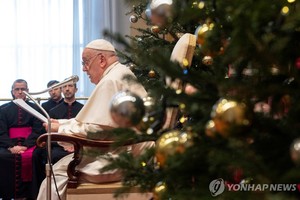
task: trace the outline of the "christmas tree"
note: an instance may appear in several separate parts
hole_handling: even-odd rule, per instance
[[[153,199],[284,199],[299,199],[300,181],[300,114],[299,94],[300,46],[300,18],[299,1],[293,0],[263,1],[246,0],[242,1],[206,0],[153,0],[149,1],[127,1],[133,8],[127,13],[132,24],[143,21],[147,24],[147,28],[137,28],[140,34],[129,38],[130,42],[115,34],[107,33],[125,47],[125,51],[119,52],[124,61],[135,73],[150,95],[140,103],[134,103],[135,109],[128,110],[128,115],[124,118],[130,122],[125,128],[115,129],[116,134],[122,136],[118,140],[155,141],[157,145],[139,157],[134,157],[129,153],[122,154],[105,169],[119,168],[123,170],[124,176],[122,193],[134,186],[139,186],[143,192],[153,191]],[[186,48],[182,58],[174,51],[181,52]],[[132,126],[140,133],[131,130]],[[178,45],[183,41],[183,46]]]

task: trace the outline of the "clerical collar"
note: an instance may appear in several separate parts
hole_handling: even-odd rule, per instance
[[[64,101],[62,102],[67,105],[71,105],[75,104],[76,100],[75,100],[71,103]]]
[[[56,101],[52,99],[49,100],[51,100],[55,103],[58,104],[64,101],[64,98],[62,98],[58,101]]]

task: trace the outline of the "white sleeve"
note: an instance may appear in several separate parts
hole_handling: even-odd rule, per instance
[[[100,126],[95,124],[83,123],[78,121],[74,118],[66,120],[64,119],[58,120],[60,125],[59,126],[58,133],[68,134],[82,136],[80,137],[85,137],[87,136],[87,132],[94,132],[103,130]]]

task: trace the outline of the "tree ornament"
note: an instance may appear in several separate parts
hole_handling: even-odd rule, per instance
[[[154,112],[155,103],[153,98],[148,96],[148,97],[143,98],[144,105],[145,109],[145,114],[142,119],[140,123],[139,123],[137,127],[138,129],[139,130],[144,132],[148,130],[151,125],[155,120],[155,118],[151,116],[151,113]],[[150,129],[148,133],[152,134],[152,132]]]
[[[131,15],[129,19],[129,20],[131,23],[135,23],[138,22],[138,16],[136,15]]]
[[[295,62],[296,69],[300,69],[300,57],[298,57]]]
[[[290,155],[292,160],[296,165],[300,165],[300,138],[298,138],[294,140],[290,147]]]
[[[157,25],[151,27],[151,32],[157,34],[161,31],[160,30],[159,26],[155,26]]]
[[[185,152],[185,150],[193,144],[192,137],[192,131],[182,132],[178,130],[172,130],[168,132],[167,132],[160,136],[158,140],[156,142],[156,153],[155,153],[157,161],[159,165],[159,166],[164,167],[165,163],[169,156],[171,156],[175,154],[176,153],[181,153]]]
[[[249,177],[249,178],[242,179],[240,182],[240,184],[253,184],[253,178]]]
[[[242,129],[249,126],[250,124],[250,115],[246,105],[243,103],[223,98],[222,98],[214,105],[211,113],[211,117],[214,122],[216,131],[222,135],[224,137],[228,137],[234,130],[234,132],[238,132],[243,131],[240,129]]]
[[[265,102],[257,102],[254,106],[254,112],[256,113],[260,113],[265,115],[269,115],[270,113],[270,109],[271,111],[270,105]]]
[[[196,41],[198,45],[202,46],[204,43],[205,42],[205,38],[208,32],[212,30],[214,26],[214,23],[206,23],[204,24],[203,24],[197,27],[196,32],[195,30]]]
[[[207,66],[211,66],[213,63],[213,58],[210,56],[204,56],[202,60],[202,63]]]
[[[140,122],[136,127],[139,130],[148,134],[151,134],[161,128],[162,123],[163,125],[163,121],[164,115],[162,114],[163,110],[161,109],[160,109],[162,105],[156,100],[153,98],[149,96],[144,98],[143,99],[145,111],[145,114]]]
[[[194,1],[192,4],[192,8],[194,8],[203,9],[205,6],[205,2],[203,1],[197,2],[199,1]]]
[[[111,116],[115,123],[124,128],[131,127],[138,124],[141,120],[145,113],[145,110],[143,100],[137,95],[131,92],[127,91],[123,91],[118,93],[113,97],[111,102],[110,109]]]
[[[216,136],[216,131],[215,124],[213,120],[209,120],[206,124],[205,129],[205,133],[208,137],[212,137],[212,138]]]
[[[130,63],[126,65],[128,66],[126,67],[129,67],[131,71],[135,70],[136,66],[135,64],[131,63]]]
[[[191,84],[187,84],[185,88],[185,93],[188,95],[193,95],[194,94],[198,91],[196,87],[192,86]]]
[[[249,77],[253,77],[253,76],[257,75],[258,72],[257,69],[254,68],[250,66],[247,66],[247,67],[243,69],[242,74]]]
[[[274,65],[270,68],[270,73],[275,76],[280,74],[280,68],[278,66]]]
[[[159,181],[161,182],[159,182],[156,184],[154,189],[153,190],[153,200],[162,200],[163,195],[165,194],[167,190],[167,186],[166,186],[165,182]]]
[[[154,78],[156,76],[156,72],[154,70],[150,70],[148,74],[148,75],[150,78]]]

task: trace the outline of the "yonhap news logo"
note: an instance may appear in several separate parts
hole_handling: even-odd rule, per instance
[[[210,182],[209,187],[209,192],[210,190],[212,196],[215,197],[221,194],[225,191],[226,187],[228,192],[255,192],[259,191],[262,192],[266,191],[277,192],[287,192],[300,191],[300,184],[279,184],[281,183],[275,184],[261,184],[243,183],[235,184],[225,183],[225,182],[221,177]]]
[[[225,189],[225,183],[223,179],[221,178],[217,179],[216,179],[212,181],[211,182],[209,185],[209,189],[211,193],[212,196],[214,197],[219,195],[223,193]]]

